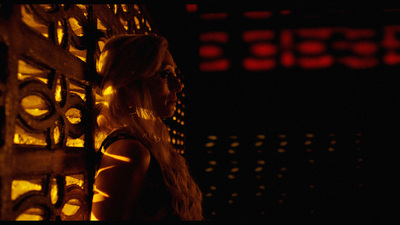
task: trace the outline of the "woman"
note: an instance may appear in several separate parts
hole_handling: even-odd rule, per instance
[[[102,155],[101,160],[95,179],[91,219],[96,220],[203,220],[202,211],[202,194],[199,188],[189,173],[186,160],[174,150],[169,141],[169,132],[161,119],[173,116],[176,107],[177,95],[182,89],[175,63],[168,49],[168,44],[165,38],[155,35],[122,35],[110,39],[104,47],[99,60],[99,74],[103,76],[101,87],[103,91],[104,103],[97,118],[98,126],[97,136],[107,136],[101,146]]]

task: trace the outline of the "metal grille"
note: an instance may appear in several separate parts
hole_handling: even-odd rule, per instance
[[[128,33],[155,33],[153,26],[145,6],[135,4],[129,5],[72,5],[68,4],[52,5],[14,5],[10,6],[1,4],[0,9],[0,124],[0,161],[1,207],[0,220],[89,220],[93,178],[93,162],[92,157],[95,151],[93,120],[90,116],[97,97],[95,89],[97,75],[95,67],[99,54],[106,40],[115,34]],[[170,123],[173,127],[171,133],[179,134],[179,150],[183,153],[182,111],[184,107],[182,103],[178,105],[179,113]],[[180,118],[177,125],[176,117]]]

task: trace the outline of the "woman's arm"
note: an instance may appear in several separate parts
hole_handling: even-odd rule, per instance
[[[98,171],[95,178],[94,191],[91,220],[129,220],[135,201],[137,198],[143,185],[150,162],[150,153],[139,141],[131,139],[125,139],[123,140],[119,140],[110,145],[103,157]]]

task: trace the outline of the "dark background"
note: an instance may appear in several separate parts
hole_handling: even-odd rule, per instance
[[[240,40],[235,40],[245,28],[259,25],[243,23],[239,17],[244,10],[272,10],[289,9],[298,14],[296,19],[273,22],[274,26],[286,28],[331,26],[329,25],[375,28],[388,24],[400,24],[400,12],[386,16],[381,9],[353,7],[356,5],[345,5],[334,9],[352,11],[346,14],[334,13],[317,20],[311,15],[325,15],[333,8],[303,7],[271,7],[266,6],[224,7],[199,5],[197,13],[187,13],[185,5],[154,4],[146,6],[159,32],[169,40],[172,54],[185,76],[186,109],[185,114],[186,156],[193,174],[205,194],[209,191],[209,185],[218,186],[212,198],[205,197],[204,204],[206,220],[230,220],[239,221],[256,220],[309,221],[313,219],[328,220],[378,223],[393,220],[400,221],[398,205],[399,195],[398,187],[398,165],[400,110],[399,66],[389,66],[381,64],[373,69],[357,70],[337,66],[321,70],[305,70],[298,68],[279,68],[266,72],[249,72],[241,69],[240,62],[247,49]],[[199,32],[214,29],[226,30],[231,37],[225,54],[231,59],[232,67],[227,72],[199,72]],[[254,154],[252,142],[257,133],[275,137],[283,132],[294,144],[288,147],[289,156],[283,158],[272,153],[261,155]],[[325,145],[327,134],[334,133],[341,144],[335,156],[320,152],[313,156],[320,164],[310,168],[300,162],[310,156],[304,156],[302,143],[307,132],[316,136],[316,149]],[[252,167],[258,156],[271,162],[266,171],[266,197],[260,202],[249,193],[254,193],[259,181],[250,178],[253,174]],[[231,135],[239,136],[241,146],[237,160],[242,164],[237,182],[226,179],[230,166],[228,162],[229,155],[222,152],[230,148]],[[228,11],[230,18],[227,22],[210,24],[200,20],[199,13]],[[354,151],[354,137],[355,133],[362,133],[362,156],[364,160],[362,173],[355,169],[357,155]],[[275,178],[274,171],[284,165],[295,169],[283,183]],[[212,156],[204,152],[209,135],[217,135],[216,150]],[[226,203],[227,195],[234,189],[240,193],[240,197],[233,206]],[[203,172],[211,159],[218,162],[214,176]],[[311,194],[302,187],[309,181],[320,184],[316,192]],[[284,206],[275,203],[282,191],[292,196]],[[277,140],[270,140],[268,148],[276,148]],[[314,207],[318,209],[310,216],[309,210]],[[266,210],[262,215],[254,213],[258,210]],[[364,184],[360,189],[357,182]]]

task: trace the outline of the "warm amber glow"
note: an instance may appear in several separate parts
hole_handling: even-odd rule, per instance
[[[73,124],[77,124],[81,122],[81,119],[82,115],[80,110],[76,108],[70,108],[70,110],[69,108],[65,114],[66,119],[67,118],[69,122]]]
[[[44,115],[49,112],[49,107],[46,103],[46,102],[41,96],[35,95],[28,95],[21,100],[21,105],[27,113],[28,113],[33,116],[40,116]]]
[[[44,217],[44,211],[40,208],[29,208],[29,209],[25,211],[16,218],[16,221],[42,221]]]
[[[109,86],[103,90],[103,96],[105,96],[113,94],[115,91],[112,87],[113,86]]]
[[[131,162],[131,159],[127,157],[113,154],[111,154],[107,152],[106,153],[105,151],[104,156],[106,156],[122,161],[127,162]]]
[[[42,179],[32,179],[28,180],[13,180],[11,186],[11,200],[15,200],[20,196],[30,191],[41,191],[42,189]]]
[[[62,209],[62,213],[65,215],[70,216],[74,215],[78,211],[81,206],[81,202],[77,199],[71,199],[66,203]]]
[[[94,186],[94,190],[93,188],[94,192],[98,192],[97,193],[104,196],[105,197],[110,197],[110,195],[104,192],[99,190],[99,188],[98,190],[95,184]]]
[[[25,144],[45,146],[47,145],[46,141],[46,137],[44,133],[29,133],[17,125],[15,126],[14,139],[14,143],[17,144]]]
[[[111,165],[113,166],[105,167],[100,169],[96,172],[95,179],[96,179],[99,174],[104,171],[112,168],[116,166],[115,165]]]

